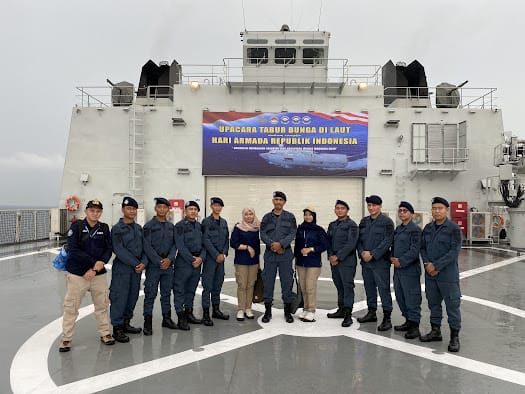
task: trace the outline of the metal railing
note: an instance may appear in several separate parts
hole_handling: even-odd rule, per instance
[[[462,171],[466,170],[466,164],[469,159],[469,148],[418,148],[412,149],[412,164],[417,171]]]
[[[50,228],[51,222],[49,209],[20,209],[18,210],[0,210],[0,245],[12,244],[45,239],[49,239]]]

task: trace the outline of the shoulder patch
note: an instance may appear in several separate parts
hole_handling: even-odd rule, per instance
[[[71,229],[70,228],[67,234],[68,237],[73,235],[73,230]]]

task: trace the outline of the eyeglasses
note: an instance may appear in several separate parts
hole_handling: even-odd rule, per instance
[[[408,209],[400,208],[399,210],[398,208],[398,213],[403,213],[401,214],[405,213],[408,213],[409,211]]]

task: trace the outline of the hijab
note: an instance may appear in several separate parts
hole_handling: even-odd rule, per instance
[[[242,217],[241,221],[236,224],[236,227],[243,231],[246,231],[255,232],[259,231],[260,222],[255,213],[255,209],[248,207],[242,210]],[[249,211],[250,211],[254,213],[254,219],[252,223],[250,223],[246,222],[244,218],[244,214]]]

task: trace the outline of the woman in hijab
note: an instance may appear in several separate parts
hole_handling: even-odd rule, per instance
[[[296,235],[294,251],[297,273],[298,271],[300,285],[304,301],[304,306],[303,311],[298,317],[305,322],[315,322],[317,282],[321,272],[321,254],[328,248],[328,238],[324,229],[316,224],[316,215],[315,208],[309,206],[303,210],[304,218],[303,223],[298,226]]]
[[[244,208],[242,211],[242,220],[236,224],[232,232],[230,242],[230,246],[235,249],[235,254],[234,263],[236,275],[238,305],[237,320],[242,322],[245,318],[253,319],[254,315],[251,308],[255,283],[259,266],[260,244],[259,232],[260,220],[256,217],[254,208]]]

